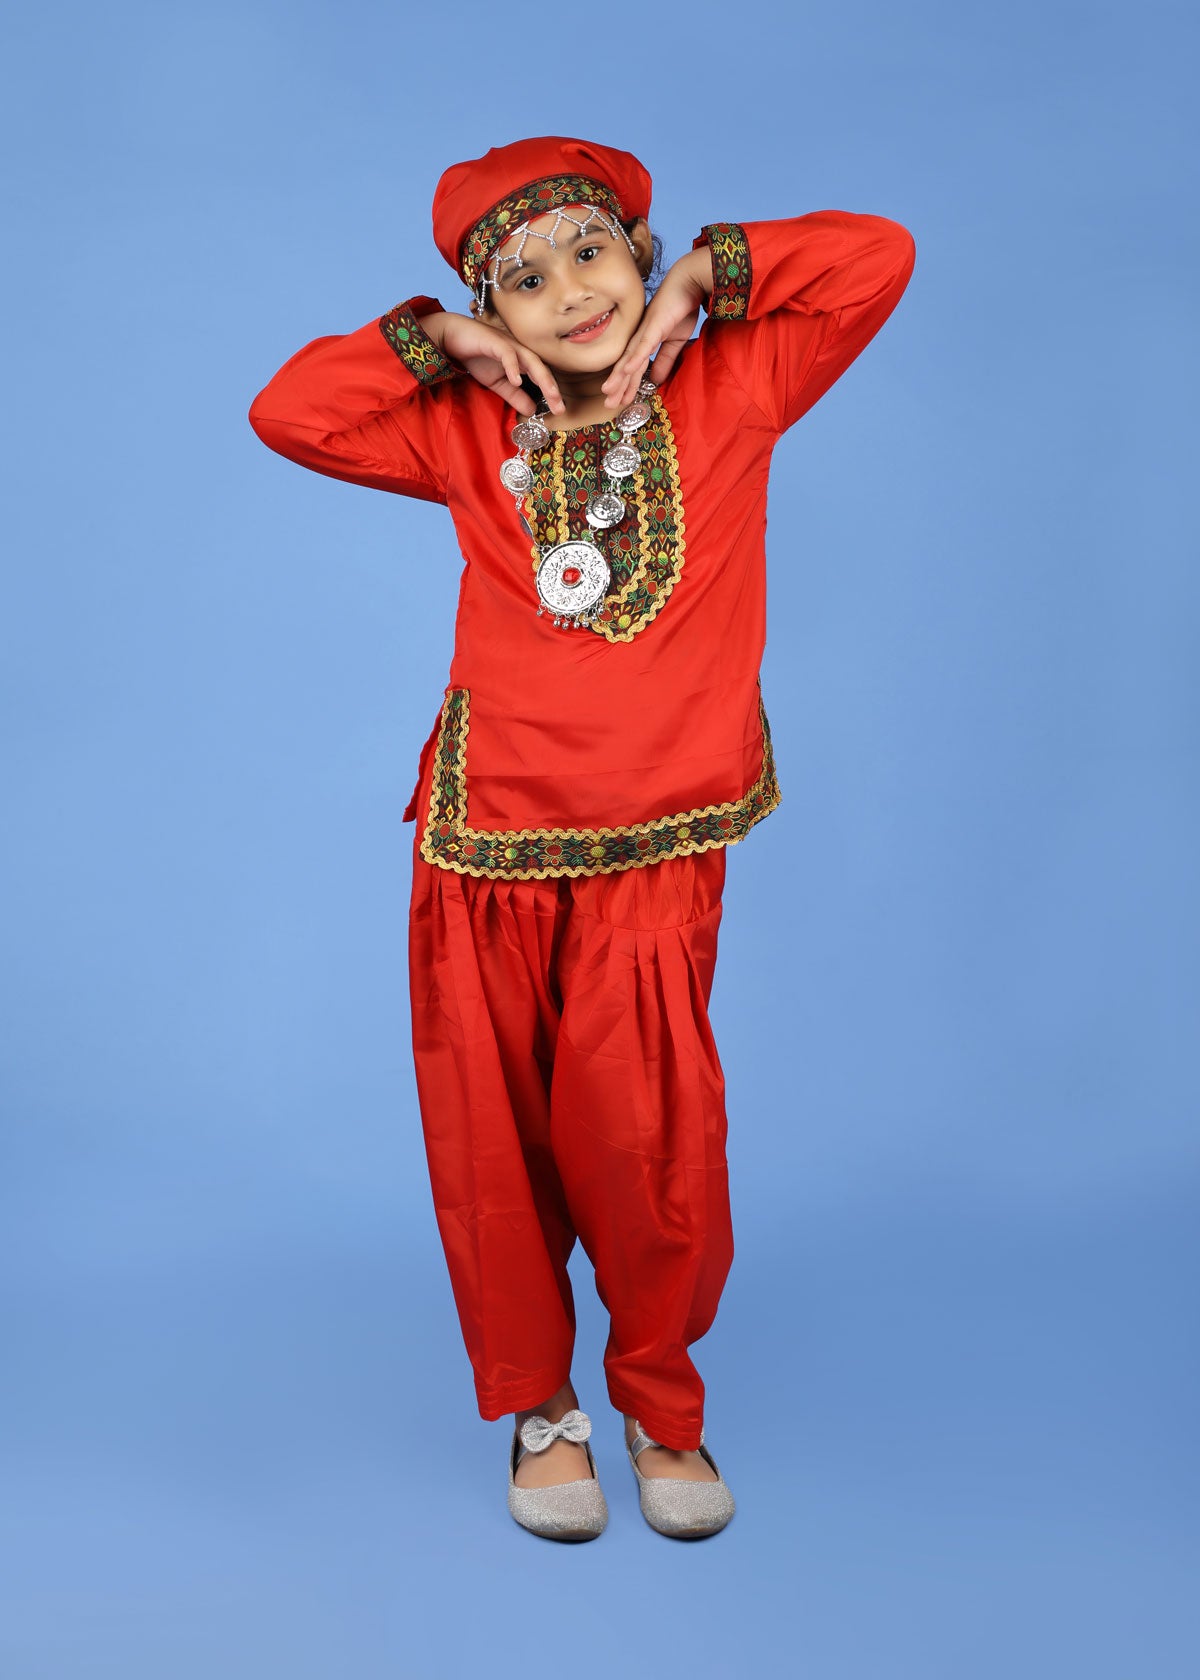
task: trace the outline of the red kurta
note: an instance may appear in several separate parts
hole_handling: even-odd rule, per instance
[[[820,398],[877,332],[897,304],[914,266],[914,241],[905,227],[883,217],[827,210],[777,222],[711,225],[699,237],[712,248],[716,282],[707,319],[654,401],[654,419],[633,441],[643,450],[636,510],[606,542],[615,584],[596,628],[564,631],[536,611],[535,553],[497,476],[517,414],[443,356],[419,327],[419,316],[441,306],[420,297],[347,335],[317,339],[287,362],[255,400],[249,418],[260,438],[279,453],[329,476],[447,504],[465,560],[449,686],[433,738],[432,792],[419,817],[423,858],[446,869],[499,879],[606,873],[737,841],[779,801],[758,677],[765,641],[765,535],[768,468],[776,439]],[[536,478],[527,511],[538,537],[594,536],[581,517],[609,428],[593,426],[559,434],[533,462]]]

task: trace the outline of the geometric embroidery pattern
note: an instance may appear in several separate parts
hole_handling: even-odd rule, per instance
[[[606,479],[600,462],[605,451],[623,439],[614,421],[552,435],[552,446],[530,458],[535,480],[526,500],[526,514],[534,536],[532,563],[535,574],[541,561],[541,547],[559,541],[583,539],[597,544],[610,564],[611,584],[604,605],[589,629],[613,643],[629,642],[661,612],[682,571],[685,554],[684,514],[673,428],[660,396],[651,397],[652,419],[630,439],[643,458],[636,474],[618,487],[623,497],[635,504],[637,536],[622,525],[594,531],[585,519],[589,497]]]
[[[378,323],[386,341],[414,376],[424,385],[432,385],[460,373],[461,369],[449,359],[423,329],[408,304],[400,304],[382,317]]]
[[[562,174],[531,182],[514,191],[489,209],[465,238],[460,253],[460,270],[469,287],[475,289],[489,257],[518,227],[555,209],[570,205],[597,205],[620,218],[621,208],[615,193],[603,183],[578,174]]]
[[[707,313],[711,317],[723,320],[738,320],[746,317],[752,282],[750,250],[744,230],[739,224],[718,223],[705,226],[695,244],[705,243],[710,247],[713,273],[713,289],[707,304]]]
[[[467,822],[465,757],[470,725],[470,697],[467,689],[451,689],[444,700],[432,767],[432,791],[419,853],[426,862],[458,873],[497,879],[537,879],[610,873],[738,842],[780,803],[768,722],[760,699],[764,759],[758,780],[739,799],[621,828],[575,829],[526,829],[500,832],[472,828]]]

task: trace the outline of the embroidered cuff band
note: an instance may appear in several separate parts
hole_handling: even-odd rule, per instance
[[[708,316],[720,320],[741,320],[747,316],[752,282],[751,256],[745,232],[741,225],[732,223],[707,224],[694,242],[694,248],[707,243],[711,252],[714,284],[707,306]]]
[[[423,314],[441,310],[441,305],[436,300],[420,297],[399,304],[379,320],[379,327],[387,343],[419,382],[428,386],[458,375],[462,370],[450,360],[422,328],[415,312],[419,307]]]

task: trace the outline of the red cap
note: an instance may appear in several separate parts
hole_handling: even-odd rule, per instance
[[[439,251],[473,289],[491,255],[519,226],[557,208],[575,204],[597,205],[623,220],[648,216],[652,189],[651,176],[633,154],[588,141],[559,137],[525,139],[487,152],[483,157],[452,166],[441,177],[433,201],[433,234]]]

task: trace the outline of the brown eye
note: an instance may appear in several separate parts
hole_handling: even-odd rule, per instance
[[[600,247],[595,245],[582,248],[578,254],[578,261],[590,260],[600,253]]]

